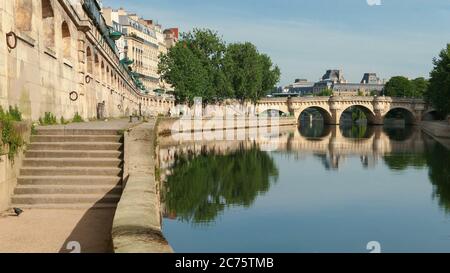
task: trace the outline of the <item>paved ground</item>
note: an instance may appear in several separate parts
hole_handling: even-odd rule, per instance
[[[111,235],[112,222],[115,210],[113,209],[55,210],[49,210],[34,209],[26,211],[18,217],[16,216],[8,216],[3,213],[0,217],[0,253],[47,253],[70,252],[67,248],[68,242],[75,241],[80,243],[82,253],[99,253],[112,252]]]
[[[80,242],[82,253],[99,253],[112,252],[111,231],[115,209],[67,209],[63,210],[45,209],[32,209],[26,211],[18,217],[13,215],[12,211],[6,212],[0,212],[0,253],[47,253],[70,252],[67,248],[67,244],[72,241]],[[82,123],[74,123],[66,125],[46,126],[45,129],[111,129],[122,130],[138,124],[135,122],[129,124],[129,119],[115,119],[108,121],[98,121]]]

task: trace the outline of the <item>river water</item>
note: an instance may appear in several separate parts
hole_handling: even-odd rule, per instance
[[[283,128],[277,138],[277,149],[266,150],[260,140],[208,142],[182,142],[160,141],[159,153],[162,179],[163,232],[175,252],[358,252],[366,253],[368,242],[376,242],[382,252],[450,252],[450,151],[415,127],[399,127],[395,128],[359,126],[335,127],[314,124],[300,128]]]

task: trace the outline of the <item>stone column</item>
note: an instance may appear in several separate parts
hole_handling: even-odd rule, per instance
[[[373,125],[383,125],[384,123],[384,118],[383,114],[385,109],[386,102],[384,97],[375,97],[373,103],[374,112],[375,114],[373,122]]]
[[[422,121],[423,114],[425,110],[425,104],[421,103],[415,103],[414,106],[414,125],[420,124]]]
[[[331,120],[325,123],[327,123],[331,125],[339,125],[340,123],[340,118],[342,113],[341,108],[341,98],[338,96],[334,96],[329,99],[329,106],[331,114]]]
[[[78,69],[78,80],[79,84],[78,85],[79,103],[82,105],[78,107],[78,110],[81,110],[79,114],[86,119],[90,117],[89,109],[87,96],[85,88],[85,50],[85,42],[84,38],[85,34],[78,30],[77,51],[77,59],[78,57],[76,69]]]

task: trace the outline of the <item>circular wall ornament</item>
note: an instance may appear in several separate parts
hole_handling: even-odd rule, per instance
[[[6,34],[6,40],[8,48],[13,49],[15,49],[17,46],[17,35],[13,32],[11,31]]]
[[[69,97],[71,101],[75,101],[78,100],[78,93],[74,91],[73,91],[69,93]]]

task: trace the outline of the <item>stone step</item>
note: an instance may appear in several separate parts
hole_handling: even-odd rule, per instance
[[[23,160],[23,167],[121,167],[123,161],[119,159],[99,158],[56,158],[50,159],[52,158],[27,158]]]
[[[95,185],[91,186],[85,185],[82,186],[78,185],[74,186],[70,185],[20,185],[15,188],[14,194],[19,195],[27,195],[34,194],[32,195],[53,194],[104,194],[102,195],[111,194],[122,194],[122,187],[115,185],[111,186],[105,185]]]
[[[100,194],[21,194],[19,195],[12,195],[12,203],[14,207],[19,207],[19,204],[29,205],[40,204],[83,204],[108,203],[112,203],[116,204],[120,199],[120,194],[106,194],[108,195]]]
[[[88,142],[85,143],[81,142],[40,142],[36,143],[32,143],[26,147],[30,150],[36,151],[43,150],[61,150],[68,151],[66,150],[72,151],[76,150],[77,151],[91,151],[93,150],[100,151],[106,150],[111,151],[119,151],[122,147],[122,143],[106,142],[100,142],[96,143]]]
[[[110,185],[112,186],[121,185],[122,179],[118,176],[18,176],[18,185],[75,185],[79,186],[90,185]]]
[[[121,142],[121,141],[123,137],[119,135],[74,135],[68,136],[64,135],[60,136],[56,135],[34,135],[32,136],[31,137],[31,143],[50,142]]]
[[[16,207],[21,208],[26,213],[27,210],[40,209],[59,210],[63,209],[66,210],[93,209],[116,209],[118,204],[114,203],[96,203],[92,204],[92,203],[69,204],[58,204],[46,203],[42,203],[40,204],[13,204],[15,208]]]
[[[68,151],[46,150],[28,150],[25,154],[25,158],[118,158],[118,159],[122,158],[122,151]]]
[[[65,135],[69,136],[80,135],[121,135],[123,134],[119,131],[121,130],[109,129],[68,129],[41,127],[43,128],[36,128],[36,135],[46,135],[61,136]]]
[[[20,176],[74,176],[78,175],[83,176],[97,176],[95,175],[104,176],[119,176],[123,173],[121,168],[113,168],[101,167],[97,168],[75,167],[23,167],[20,171]]]

